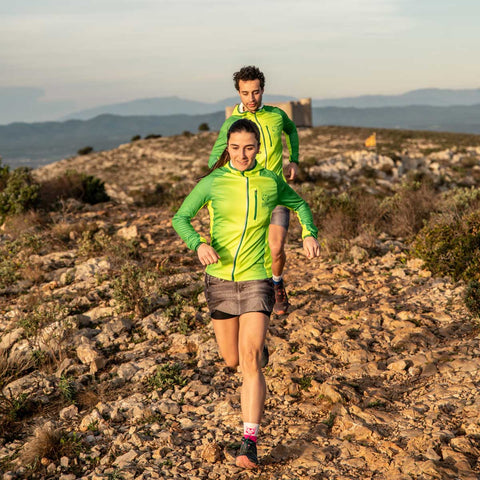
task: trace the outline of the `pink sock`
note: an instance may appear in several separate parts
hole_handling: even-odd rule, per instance
[[[244,423],[244,437],[253,440],[251,441],[257,442],[258,433],[259,429],[259,424],[248,423]]]

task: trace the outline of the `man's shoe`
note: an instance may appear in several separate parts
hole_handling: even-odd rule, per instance
[[[269,351],[266,345],[264,343],[264,346],[262,352],[260,364],[261,368],[263,368],[268,364],[269,360]]]
[[[285,289],[283,279],[278,283],[274,283],[275,300],[275,304],[273,308],[274,313],[278,315],[282,315],[286,313],[290,304],[289,304],[287,295]]]
[[[244,468],[254,468],[258,465],[257,450],[256,443],[252,440],[244,437],[242,440],[241,445],[237,454],[236,459],[236,466]]]

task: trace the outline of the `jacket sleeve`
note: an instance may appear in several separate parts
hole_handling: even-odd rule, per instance
[[[297,129],[295,124],[288,116],[284,111],[280,109],[283,120],[283,130],[285,134],[286,139],[286,143],[289,151],[289,161],[299,164],[299,139]]]
[[[192,219],[203,206],[210,200],[211,180],[209,177],[205,177],[197,184],[188,196],[187,196],[172,220],[172,226],[186,244],[189,249],[196,251],[201,243],[207,243],[206,239],[202,237],[196,232],[191,223]]]
[[[277,181],[278,195],[278,203],[287,207],[290,209],[295,211],[302,227],[302,239],[309,236],[317,238],[318,230],[314,223],[312,213],[308,205],[287,183],[280,180]]]

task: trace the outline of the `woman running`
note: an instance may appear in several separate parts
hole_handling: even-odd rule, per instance
[[[221,355],[229,367],[240,366],[243,379],[241,394],[241,407],[244,426],[244,435],[236,460],[237,467],[255,468],[258,464],[256,443],[266,395],[266,384],[261,368],[266,334],[275,299],[270,267],[271,259],[268,244],[268,229],[272,210],[278,205],[283,205],[295,211],[301,223],[304,251],[308,258],[317,257],[321,252],[316,238],[317,232],[308,205],[294,190],[272,172],[260,166],[255,160],[260,144],[260,133],[255,123],[245,118],[232,123],[227,135],[227,147],[210,172],[202,178],[185,200],[173,219],[173,227],[191,250],[196,251],[202,265],[206,266],[205,291],[215,334]],[[195,231],[190,221],[205,204],[210,214],[210,244]]]

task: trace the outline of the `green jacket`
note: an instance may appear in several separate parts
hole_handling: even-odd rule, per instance
[[[271,258],[268,242],[268,230],[272,210],[278,205],[283,205],[297,212],[302,228],[302,238],[309,236],[317,237],[317,232],[310,209],[305,201],[285,182],[276,175],[257,164],[250,170],[242,172],[235,169],[228,164],[215,170],[207,176],[202,178],[187,197],[174,217],[172,223],[174,228],[190,249],[196,250],[202,242],[207,242],[193,228],[191,220],[203,206],[207,205],[210,216],[210,229],[211,245],[220,256],[218,263],[206,266],[207,273],[218,278],[237,281],[265,279],[271,277]]]
[[[260,150],[256,158],[259,163],[268,170],[272,170],[279,176],[285,180],[283,173],[283,156],[282,131],[286,133],[286,141],[290,156],[288,161],[298,163],[299,149],[299,143],[297,130],[294,122],[290,120],[286,113],[281,108],[266,105],[262,107],[254,113],[248,111],[242,112],[239,111],[239,105],[236,105],[232,114],[224,123],[221,128],[216,142],[213,148],[207,165],[211,168],[215,163],[223,152],[227,144],[227,133],[229,128],[233,122],[241,118],[246,118],[256,123],[259,128],[261,141]]]

